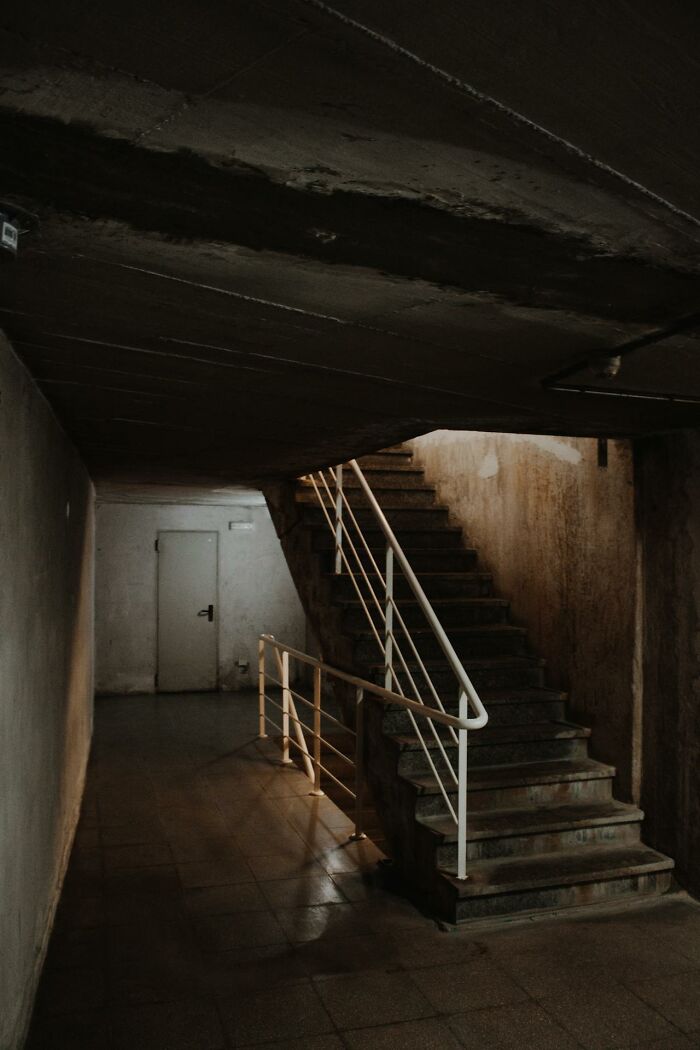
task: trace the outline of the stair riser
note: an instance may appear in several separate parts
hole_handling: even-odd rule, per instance
[[[410,469],[399,470],[385,469],[364,470],[365,477],[372,490],[389,489],[404,490],[416,487],[427,487],[424,474],[421,470]],[[360,482],[351,470],[345,470],[343,483],[346,490],[355,490],[360,488]]]
[[[630,897],[662,894],[670,888],[671,878],[670,871],[648,874],[634,875],[568,886],[554,887],[488,897],[467,898],[460,900],[454,908],[454,920],[458,922],[515,914],[532,910],[564,908],[609,901],[623,900]]]
[[[469,765],[472,769],[482,766],[501,765],[528,762],[553,761],[571,758],[585,758],[587,753],[585,737],[572,739],[540,740],[476,746],[469,745]],[[403,750],[399,760],[399,773],[425,773],[431,771],[423,750]],[[457,764],[457,751],[455,746],[446,746],[445,751],[456,770]],[[434,755],[431,749],[431,756],[439,773],[444,767],[444,761],[439,751]],[[428,741],[429,730],[423,733]]]
[[[435,564],[441,563],[441,567],[448,566],[447,571],[459,571],[465,567],[473,566],[476,561],[476,553],[462,551],[461,533],[439,528],[420,528],[414,530],[403,528],[397,532],[397,540],[403,548],[430,549],[430,556],[415,557],[413,553],[408,558],[414,572],[430,570]],[[386,542],[382,533],[375,528],[365,531],[365,538],[378,565],[381,565],[385,556]],[[335,548],[334,535],[324,520],[323,527],[314,530],[313,545],[315,550],[322,551]],[[369,559],[362,549],[362,564],[369,565]],[[359,554],[361,541],[352,540]],[[437,551],[437,559],[433,555],[433,551]]]
[[[384,508],[385,517],[394,531],[417,529],[426,529],[438,533],[449,524],[448,511],[445,509],[428,507]],[[358,509],[353,512],[359,528],[364,532],[377,527],[376,518],[372,510]],[[303,504],[303,515],[310,524],[326,521],[322,508],[318,505]],[[355,525],[350,518],[344,523],[354,541],[356,532]],[[457,544],[461,545],[461,537],[459,533],[455,533]]]
[[[363,471],[367,468],[374,468],[376,467],[388,470],[403,466],[410,467],[412,463],[413,455],[409,452],[377,452],[363,457],[357,461],[359,466]],[[346,468],[349,472],[352,468]]]
[[[512,634],[500,631],[497,635],[481,634],[463,636],[453,635],[450,640],[458,656],[464,659],[488,659],[501,656],[518,656],[527,654],[527,639],[525,635],[517,632]],[[379,650],[375,635],[364,635],[357,639],[353,651],[357,661],[363,664],[376,658]],[[419,637],[414,635],[413,639],[417,651],[423,659],[436,660],[444,655],[436,638],[432,635]],[[411,652],[407,644],[402,644],[399,636],[399,643],[406,659],[411,659]]]
[[[446,576],[431,579],[427,576],[419,577],[419,582],[429,599],[452,598],[474,598],[491,597],[492,583],[490,578],[465,574],[463,579]],[[356,592],[350,578],[346,575],[342,575],[333,580],[333,600],[350,600],[356,597]],[[395,574],[394,581],[394,595],[397,600],[414,597],[411,587],[403,577]],[[383,570],[383,561],[378,560],[378,564]]]
[[[382,509],[386,512],[392,508],[433,508],[436,503],[435,491],[430,489],[419,488],[415,487],[382,489],[373,486],[374,495]],[[370,503],[363,489],[346,487],[345,494],[353,510],[361,509],[364,516]],[[315,508],[319,506],[318,498],[312,486],[304,486],[297,489],[296,500],[298,504]],[[331,486],[331,496],[323,490],[325,507],[335,509],[335,492]]]
[[[612,797],[612,778],[601,778],[572,781],[562,781],[554,783],[490,789],[470,790],[468,794],[468,810],[473,812],[500,809],[537,807],[552,804],[561,805],[599,801],[609,801]],[[446,815],[446,807],[441,794],[418,795],[416,806],[416,814],[420,817]],[[456,793],[449,793],[450,801],[456,807],[457,798]]]
[[[522,856],[531,856],[544,853],[553,853],[585,846],[599,846],[632,845],[638,843],[640,835],[638,823],[626,823],[576,829],[550,833],[514,836],[468,842],[467,855],[469,860],[484,860]],[[457,843],[450,843],[437,848],[437,865],[452,873],[456,872],[457,856]]]
[[[477,691],[489,689],[516,689],[532,687],[539,687],[543,686],[544,669],[533,660],[533,664],[518,666],[507,666],[487,668],[466,668],[468,674]],[[444,698],[457,693],[458,689],[454,675],[451,671],[431,670],[431,679],[439,695]],[[399,681],[407,696],[411,694],[408,680],[403,673],[399,673]],[[420,673],[416,672],[415,681],[420,682]],[[423,699],[428,700],[427,692]]]
[[[508,606],[499,602],[471,604],[467,601],[444,606],[435,605],[434,610],[445,629],[507,622],[508,614]],[[399,614],[408,628],[425,628],[427,624],[426,616],[417,603],[399,606]],[[344,628],[348,630],[362,629],[366,627],[367,621],[364,611],[359,604],[347,610],[343,620]],[[367,587],[360,587],[364,597],[368,596]],[[383,595],[379,592],[379,588],[375,586],[375,592],[381,601]],[[395,613],[395,626],[400,630],[397,616]]]
[[[518,725],[549,721],[560,721],[566,718],[566,705],[562,700],[543,703],[520,703],[487,705],[490,726]],[[385,715],[383,724],[386,732],[391,734],[410,732],[410,717],[405,710],[388,709]],[[444,704],[448,713],[457,714],[457,703]]]

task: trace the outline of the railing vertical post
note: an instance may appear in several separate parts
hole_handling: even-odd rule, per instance
[[[283,698],[282,699],[283,712],[282,723],[282,763],[286,765],[291,764],[292,761],[289,754],[289,722],[290,702],[291,698],[289,686],[289,653],[284,649],[281,656]]]
[[[392,547],[387,543],[386,550],[385,575],[385,674],[384,688],[392,690],[394,686],[393,677],[393,630],[394,556]]]
[[[364,691],[363,687],[357,687],[356,692],[355,745],[356,749],[355,760],[355,832],[349,837],[353,842],[365,839],[366,835],[362,829],[364,801]]]
[[[466,872],[467,862],[467,808],[468,736],[466,728],[459,728],[458,733],[458,843],[457,876],[459,880],[464,880],[468,877]],[[469,705],[468,698],[465,692],[461,689],[459,703],[459,719],[464,722],[469,714]]]
[[[343,532],[342,526],[343,506],[343,464],[338,464],[335,472],[336,484],[335,527],[335,574],[342,574],[342,554]]]
[[[315,666],[313,673],[313,698],[314,706],[313,729],[314,736],[313,751],[314,779],[314,786],[311,794],[319,797],[324,795],[321,785],[321,709],[322,687],[322,672],[320,666]]]
[[[259,738],[263,738],[267,737],[266,726],[265,698],[266,672],[266,660],[265,641],[261,637],[258,642],[258,681],[259,703]]]

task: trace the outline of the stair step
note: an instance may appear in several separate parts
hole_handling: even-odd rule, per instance
[[[396,465],[381,467],[361,467],[366,479],[373,491],[383,488],[392,489],[401,489],[425,486],[425,476],[423,470],[409,465]],[[356,489],[360,487],[360,481],[351,469],[344,471],[343,484],[345,488]]]
[[[499,809],[508,809],[611,800],[615,767],[585,757],[512,764],[476,766],[470,769],[468,780],[468,812]],[[405,774],[404,777],[416,790],[416,812],[419,817],[444,816],[447,812],[443,796],[431,772]],[[454,806],[457,797],[455,789],[447,793]]]
[[[469,734],[468,742],[470,771],[480,766],[523,762],[585,757],[590,729],[566,723],[544,723],[486,728]],[[401,751],[398,763],[399,774],[410,777],[416,772],[425,772],[429,767],[428,758],[418,736],[414,734],[390,735]],[[445,768],[440,746],[427,725],[422,731],[428,752],[440,772]],[[457,745],[442,727],[436,727],[442,746],[453,767],[457,766]]]
[[[431,605],[438,618],[446,630],[474,625],[484,625],[494,623],[505,623],[509,608],[509,603],[503,599],[489,597],[433,599]],[[416,599],[401,598],[396,600],[396,606],[399,614],[413,636],[415,629],[425,627],[427,622],[425,613]],[[344,611],[344,624],[348,630],[360,630],[367,625],[367,618],[361,601],[356,594],[353,598],[337,599],[337,603]],[[377,595],[383,602],[383,589],[378,579],[377,582],[371,581]],[[383,624],[376,606],[372,604],[371,609],[375,612],[375,624]],[[368,588],[365,583],[360,589],[364,599],[370,597]],[[394,616],[397,630],[401,630],[398,616]]]
[[[468,858],[474,860],[541,854],[575,848],[584,844],[593,846],[625,842],[631,845],[639,840],[639,826],[645,814],[635,806],[607,799],[535,807],[498,810],[470,811],[468,817],[467,844]],[[435,838],[437,849],[437,864],[441,869],[456,870],[457,827],[451,817],[442,815],[420,817],[420,822]]]
[[[482,729],[469,733],[468,745],[470,749],[514,742],[533,742],[543,740],[556,740],[590,738],[591,728],[568,722],[545,722],[547,723],[492,727],[488,725]],[[404,734],[394,736],[404,749],[420,748],[421,744],[417,737],[411,734]],[[441,738],[447,733],[447,728],[440,726],[436,727]],[[437,742],[432,737],[428,743],[430,747],[438,748]]]
[[[462,657],[462,665],[477,690],[517,688],[541,686],[545,663],[541,658],[529,655],[486,657]],[[440,696],[457,695],[458,689],[456,678],[444,659],[423,659],[423,664]],[[384,664],[373,654],[365,665],[367,675],[383,682]],[[407,660],[406,665],[414,680],[419,685],[424,681],[420,667],[415,661]],[[399,670],[398,677],[406,695],[410,695],[410,684],[405,673]]]
[[[446,511],[445,507],[440,507],[436,502],[435,490],[430,487],[414,485],[409,487],[389,486],[382,487],[372,485],[372,491],[383,511],[409,508]],[[357,510],[367,512],[369,501],[364,491],[358,485],[354,486],[344,485],[345,495],[351,508],[357,513]],[[295,495],[295,502],[300,505],[318,507],[320,503],[318,496],[311,484],[302,482],[297,488]],[[332,486],[330,493],[322,490],[323,504],[326,508],[335,508],[335,492]],[[351,520],[346,520],[349,528]]]
[[[366,455],[356,460],[363,471],[376,467],[385,467],[389,466],[394,470],[394,466],[403,465],[410,466],[414,457],[411,451],[388,449],[383,451]]]
[[[559,784],[572,781],[604,779],[615,777],[615,767],[587,758],[578,760],[550,761],[477,767],[469,772],[468,791],[471,795],[482,791],[518,787],[536,786],[548,784]],[[438,794],[439,789],[432,775],[414,775],[409,778],[422,794]]]
[[[444,531],[453,531],[461,542],[462,530],[458,527],[449,525],[449,517],[447,508],[430,502],[427,506],[407,506],[401,505],[383,508],[385,516],[391,527],[397,534],[425,530],[438,535]],[[366,538],[373,533],[381,533],[373,509],[354,506],[353,513],[357,525]],[[314,499],[314,503],[306,502],[300,504],[305,521],[312,526],[319,524],[328,530],[329,526],[321,506]],[[357,529],[348,514],[344,520],[351,538],[355,541]],[[330,513],[327,506],[326,513]]]
[[[461,658],[494,657],[504,655],[524,655],[527,651],[527,631],[523,628],[501,623],[488,623],[451,627],[446,632],[455,651]],[[443,656],[443,650],[432,628],[417,628],[410,629],[410,635],[416,650],[421,657],[433,660]],[[372,659],[377,650],[377,640],[369,627],[353,630],[355,640],[354,657],[360,662]],[[397,637],[398,645],[407,661],[412,651],[399,630]]]
[[[482,691],[480,695],[489,715],[489,726],[501,726],[552,721],[566,721],[566,694],[557,691],[540,688],[516,690]],[[410,723],[408,712],[399,705],[388,705],[385,710],[383,724],[386,732],[395,733],[408,730]],[[451,693],[446,697],[441,698],[444,709],[450,714],[459,714],[459,698]],[[421,697],[426,704],[434,706],[435,700],[427,685],[420,690]],[[413,689],[409,695],[414,695]]]
[[[516,835],[617,823],[641,822],[644,818],[643,812],[636,806],[614,800],[587,804],[576,804],[565,806],[544,806],[537,808],[520,808],[469,813],[468,820],[467,841],[474,841]],[[455,822],[446,817],[423,818],[422,822],[447,842],[456,842],[458,837]]]
[[[468,879],[461,881],[449,873],[442,873],[442,887],[451,899],[456,921],[527,911],[532,909],[569,907],[582,903],[638,894],[663,892],[668,886],[674,865],[671,859],[641,844],[612,847],[591,847],[534,856],[472,862],[468,866]]]
[[[430,601],[443,600],[449,598],[490,597],[492,588],[492,575],[488,573],[462,571],[464,572],[417,572],[418,579]],[[339,575],[327,572],[326,577],[335,581],[333,585],[339,600],[356,598],[356,593],[350,576],[354,575],[359,582],[362,578],[361,573],[349,574],[345,572]],[[397,600],[413,597],[413,592],[408,582],[395,565],[394,586],[394,593]],[[379,567],[383,569],[384,553],[377,552],[375,559]]]
[[[410,555],[409,551],[424,553],[435,550],[444,553],[447,549],[455,560],[453,564],[455,570],[464,563],[459,557],[467,555],[468,565],[473,565],[477,552],[462,548],[462,531],[460,527],[445,525],[436,526],[424,523],[414,523],[410,527],[403,526],[395,529],[395,534],[414,572],[418,570],[415,563],[415,557]],[[314,546],[316,550],[335,549],[335,537],[324,519],[307,521],[306,525],[314,534]],[[386,539],[378,527],[364,530],[365,539],[376,561],[378,552],[383,561],[386,549]],[[363,563],[367,556],[363,552]]]

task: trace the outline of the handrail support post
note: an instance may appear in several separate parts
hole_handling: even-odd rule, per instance
[[[289,674],[289,653],[284,649],[281,654],[282,686],[283,693],[282,702],[283,707],[282,728],[282,765],[288,765],[292,764],[289,751],[289,740],[290,702],[291,700]]]
[[[364,801],[364,691],[363,687],[357,687],[356,692],[355,744],[356,748],[355,761],[355,831],[350,836],[350,841],[361,841],[367,837],[362,829]]]
[[[394,557],[393,550],[390,544],[386,545],[385,578],[385,672],[384,687],[388,690],[393,689],[393,631]]]
[[[458,733],[458,841],[457,878],[465,881],[468,877],[466,870],[467,864],[467,823],[468,801],[467,784],[468,762],[468,733],[466,728],[459,728]],[[464,690],[460,690],[459,705],[459,717],[464,725],[469,713],[469,700]]]
[[[339,576],[342,572],[342,555],[343,533],[342,523],[343,507],[343,464],[338,464],[335,470],[336,492],[335,519],[335,574]]]
[[[314,744],[313,749],[314,785],[310,794],[317,797],[321,797],[325,794],[321,787],[321,710],[322,688],[322,671],[320,665],[313,668],[313,700],[314,704],[313,721]]]
[[[267,738],[266,725],[265,696],[266,672],[266,663],[265,640],[261,637],[258,642],[258,681],[259,703],[259,739]]]

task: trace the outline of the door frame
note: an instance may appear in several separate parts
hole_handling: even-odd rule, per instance
[[[203,692],[214,692],[220,690],[220,643],[221,621],[219,554],[220,544],[219,529],[171,528],[160,529],[156,530],[156,538],[154,546],[156,555],[155,564],[155,651],[154,656],[155,670],[154,689],[156,693],[161,691],[159,684],[160,672],[159,656],[160,648],[159,642],[160,638],[160,587],[159,560],[160,554],[159,543],[161,535],[177,533],[206,533],[215,535],[215,572],[216,576],[215,589],[215,686],[208,690],[197,690]]]

